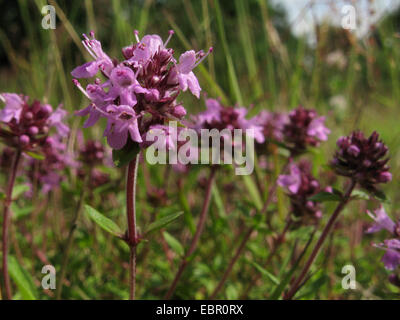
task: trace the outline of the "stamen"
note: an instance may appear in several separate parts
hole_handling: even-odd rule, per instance
[[[1,95],[0,96],[0,100],[5,103],[6,103],[6,102],[5,98]]]
[[[95,34],[93,30],[91,30],[89,34],[91,38],[94,38]]]
[[[77,79],[74,79],[72,80],[75,86],[77,86],[80,91],[89,99],[91,99],[87,92],[86,91],[81,85]]]
[[[198,62],[194,64],[196,65],[193,66],[193,69],[199,65],[213,50],[213,47],[210,47],[208,51],[204,56],[200,58]]]
[[[140,43],[140,40],[138,34],[139,36],[139,31],[138,30],[134,30],[134,33],[137,43]]]
[[[163,46],[164,46],[165,49],[167,45],[172,37],[172,36],[175,32],[173,30],[169,30],[169,35]]]
[[[97,60],[97,57],[93,52],[90,47],[88,40],[83,40],[82,42],[85,48],[94,59]]]

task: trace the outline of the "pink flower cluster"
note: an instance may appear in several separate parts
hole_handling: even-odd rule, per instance
[[[12,93],[1,93],[0,98],[5,104],[4,108],[0,111],[0,138],[8,145],[15,148],[26,151],[32,151],[44,146],[50,130],[53,126],[57,131],[58,135],[64,137],[68,135],[69,131],[69,127],[62,122],[67,112],[60,107],[54,111],[52,107],[48,104],[43,104],[36,100],[32,104],[28,104],[28,97]]]
[[[136,43],[122,49],[124,60],[120,62],[111,59],[102,49],[101,43],[95,39],[93,31],[88,38],[85,34],[83,44],[94,60],[76,68],[71,73],[74,78],[92,78],[100,72],[104,77],[105,81],[96,78],[93,83],[88,84],[85,90],[76,79],[73,81],[91,102],[88,107],[76,113],[81,116],[90,115],[83,127],[93,126],[102,117],[107,118],[107,126],[104,133],[109,145],[114,149],[122,149],[130,138],[133,142],[142,143],[148,130],[155,125],[165,125],[170,119],[181,120],[186,114],[186,109],[176,100],[181,91],[190,90],[192,94],[199,98],[201,89],[197,79],[192,70],[211,52],[212,48],[206,54],[202,51],[196,52],[192,50],[186,52],[181,55],[177,62],[173,56],[173,50],[167,46],[174,31],[169,31],[169,37],[164,43],[159,35],[146,35],[141,40],[135,30]]]

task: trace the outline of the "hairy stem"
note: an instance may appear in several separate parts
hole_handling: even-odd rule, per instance
[[[177,285],[188,263],[188,259],[195,251],[201,235],[204,229],[205,224],[209,206],[211,198],[211,193],[213,184],[215,179],[216,171],[216,167],[212,166],[211,169],[210,175],[207,182],[205,197],[203,204],[202,210],[198,221],[195,234],[191,242],[190,246],[183,259],[172,283],[166,295],[165,294],[165,299],[170,299],[172,295],[175,291]]]
[[[352,192],[356,184],[355,180],[351,180],[351,182],[346,192],[341,201],[337,206],[334,212],[330,218],[322,233],[315,246],[311,254],[301,272],[299,276],[294,282],[289,292],[285,295],[285,299],[289,300],[293,298],[293,297],[299,289],[300,285],[304,284],[303,281],[316,257],[321,247],[333,226],[340,213],[348,202],[350,198]]]
[[[130,248],[129,267],[129,300],[135,300],[136,282],[136,247],[138,243],[137,231],[136,226],[136,192],[137,174],[139,162],[140,152],[139,152],[134,160],[129,163],[127,172],[126,193],[127,221],[128,219],[128,244]]]
[[[21,156],[21,151],[17,150],[15,154],[10,176],[9,177],[7,189],[6,194],[4,210],[3,219],[2,238],[3,246],[2,269],[5,291],[5,299],[12,300],[12,294],[10,280],[8,272],[8,262],[9,240],[9,236],[8,236],[11,218],[10,211],[10,206],[12,202],[12,194],[17,172],[17,171]]]

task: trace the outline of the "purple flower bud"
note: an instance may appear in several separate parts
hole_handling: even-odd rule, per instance
[[[23,136],[20,136],[19,140],[22,146],[26,146],[30,143],[30,139],[29,136],[25,135],[21,135]]]
[[[29,128],[28,131],[30,135],[36,135],[40,132],[39,131],[38,127],[34,126],[33,126]]]
[[[100,152],[96,152],[96,158],[101,159],[103,158],[104,154],[105,153],[98,151]]]
[[[336,143],[339,148],[343,147],[342,146],[346,141],[347,140],[346,137],[343,136],[339,138]]]
[[[186,114],[186,109],[181,105],[179,105],[175,107],[172,113],[172,115],[180,119],[181,118],[185,116]]]
[[[54,144],[54,139],[51,137],[47,137],[45,141],[46,145],[50,146]]]
[[[319,186],[319,185],[318,181],[314,180],[312,180],[310,184],[313,188],[318,188]]]
[[[360,150],[357,146],[353,145],[351,145],[348,149],[347,147],[347,152],[354,157],[357,157],[359,155],[360,151]]]
[[[371,162],[370,160],[366,159],[363,161],[363,165],[368,168],[369,167],[370,167],[372,163]]]
[[[25,118],[25,119],[29,120],[33,119],[33,113],[31,112],[26,112],[24,116]]]
[[[381,172],[379,178],[379,182],[386,183],[386,182],[390,182],[392,179],[392,175],[391,173],[386,171],[387,172]]]
[[[42,105],[41,110],[40,110],[43,115],[47,116],[51,114],[53,110],[51,106],[48,104],[44,104],[46,105]]]

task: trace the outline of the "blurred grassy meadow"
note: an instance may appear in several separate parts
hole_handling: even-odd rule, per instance
[[[273,5],[268,0],[167,0],[121,0],[47,1],[56,8],[57,26],[54,31],[41,28],[41,8],[48,2],[39,0],[19,0],[0,2],[0,91],[22,93],[50,103],[54,107],[61,103],[69,113],[68,121],[72,129],[68,145],[72,151],[76,146],[76,134],[85,119],[73,116],[73,112],[87,106],[88,101],[72,84],[71,70],[90,59],[81,43],[81,34],[94,30],[104,49],[111,57],[121,57],[121,48],[134,42],[133,29],[140,30],[140,35],[156,33],[166,38],[170,29],[176,31],[170,43],[176,50],[176,55],[192,48],[196,51],[214,46],[214,51],[196,70],[200,85],[209,97],[220,97],[225,104],[247,106],[253,115],[261,110],[288,111],[300,105],[316,110],[327,117],[327,125],[332,131],[329,140],[305,156],[313,162],[313,172],[316,177],[341,189],[344,179],[332,180],[325,174],[338,137],[359,128],[369,135],[376,129],[390,149],[392,181],[383,187],[388,199],[385,208],[391,216],[400,218],[399,172],[400,160],[400,128],[398,121],[400,93],[400,12],[395,4],[392,11],[373,24],[365,36],[358,38],[351,32],[327,23],[316,24],[314,31],[315,42],[310,42],[308,36],[300,37],[294,35],[284,7]],[[208,219],[200,243],[177,288],[174,299],[204,299],[209,297],[218,283],[242,237],[245,225],[259,224],[217,298],[231,299],[267,299],[280,297],[280,284],[290,279],[290,273],[299,251],[309,240],[313,228],[306,226],[290,232],[271,263],[266,264],[273,240],[283,227],[289,203],[282,189],[278,190],[270,225],[264,225],[250,216],[250,211],[266,198],[269,184],[278,175],[283,150],[276,148],[273,155],[275,170],[266,171],[257,166],[254,174],[247,178],[235,176],[230,167],[223,166],[216,177]],[[177,173],[162,165],[153,166],[143,162],[139,168],[137,209],[139,227],[143,228],[169,212],[182,210],[185,214],[160,232],[156,232],[138,247],[137,294],[138,299],[161,299],[169,287],[184,251],[192,236],[201,206],[207,167],[195,166],[186,174]],[[365,229],[372,221],[364,212],[377,207],[376,201],[359,201],[347,206],[337,225],[311,270],[311,277],[297,295],[297,299],[393,299],[399,297],[399,289],[387,282],[388,273],[381,262],[382,252],[369,244],[384,239],[376,235],[364,235]],[[19,194],[12,206],[11,250],[12,260],[10,266],[15,298],[55,299],[54,291],[41,289],[42,268],[44,264],[61,265],[65,243],[82,191],[82,182],[69,171],[59,189],[48,195],[36,194],[32,201]],[[82,214],[78,222],[70,255],[62,297],[66,299],[127,299],[129,247],[96,226],[86,215]],[[90,191],[85,201],[121,226],[126,226],[123,170],[104,166],[101,170],[111,175],[111,183]],[[357,290],[344,290],[341,285],[342,267],[347,264],[354,265],[357,271]],[[181,99],[190,115],[204,110],[204,96],[199,100],[190,95],[182,95]],[[85,137],[105,142],[101,131],[103,124],[82,130]],[[324,205],[321,227],[325,224],[335,205],[329,202]],[[340,14],[341,1],[325,1]],[[0,174],[1,187],[6,185],[8,171]],[[22,176],[17,179],[17,187],[25,184]],[[313,238],[319,237],[320,227]]]

